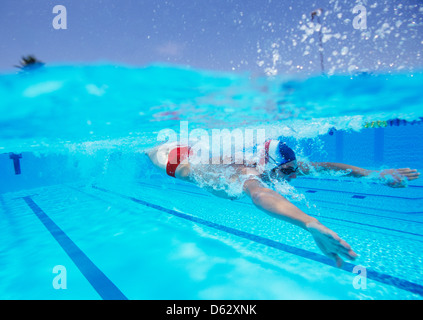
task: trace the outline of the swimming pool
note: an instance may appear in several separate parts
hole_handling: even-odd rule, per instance
[[[341,235],[360,256],[357,260],[339,269],[319,252],[311,236],[298,228],[260,213],[247,198],[232,201],[217,198],[198,187],[167,177],[155,169],[141,151],[156,144],[158,132],[164,128],[179,129],[181,121],[188,121],[193,129],[264,127],[270,136],[285,135],[306,158],[349,163],[368,168],[410,167],[422,170],[423,151],[421,113],[422,99],[416,90],[421,84],[422,74],[318,77],[300,80],[286,79],[269,80],[160,66],[141,69],[108,66],[68,67],[47,68],[40,73],[25,76],[5,75],[0,76],[1,110],[17,104],[23,107],[3,113],[0,158],[0,249],[0,299],[421,299],[423,295],[422,263],[423,211],[423,183],[421,179],[411,182],[407,189],[394,189],[375,183],[331,176],[303,177],[292,182],[296,205]],[[18,160],[21,173],[17,175],[10,154],[22,154]],[[368,125],[369,121],[382,121],[374,128]],[[401,123],[387,122],[396,118],[407,119]]]

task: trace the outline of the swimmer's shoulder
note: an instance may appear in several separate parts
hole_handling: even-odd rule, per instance
[[[251,176],[251,178],[257,178],[261,176],[261,174],[256,168],[247,166],[244,166],[241,170],[241,175],[246,176]]]

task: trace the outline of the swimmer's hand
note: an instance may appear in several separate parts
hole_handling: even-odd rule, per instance
[[[358,255],[351,249],[350,245],[343,240],[334,232],[317,221],[307,223],[306,227],[313,237],[317,245],[324,254],[335,261],[338,268],[342,267],[343,263],[341,256],[350,260],[354,260]]]
[[[379,172],[379,179],[386,185],[393,188],[402,188],[407,186],[407,182],[414,180],[419,178],[420,173],[415,169],[405,168],[400,169],[386,169]]]

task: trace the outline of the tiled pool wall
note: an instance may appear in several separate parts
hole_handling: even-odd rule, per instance
[[[422,169],[423,149],[423,121],[412,124],[404,122],[377,128],[367,128],[357,132],[338,131],[334,130],[327,134],[319,137],[322,148],[320,152],[315,152],[316,142],[310,143],[306,141],[300,142],[305,154],[310,153],[310,160],[321,161],[340,162],[367,168],[402,168],[406,167]],[[25,152],[21,158],[6,153],[0,154],[0,193],[10,192],[57,184],[73,182],[103,173],[103,166],[100,159],[93,161],[86,158],[90,155],[83,156],[86,161],[91,161],[91,165],[80,166],[80,159],[76,160],[74,155],[59,154],[37,155]],[[19,172],[15,162],[19,163]]]
[[[320,137],[324,144],[324,151],[321,161],[328,161],[346,163],[357,166],[375,168],[383,167],[402,168],[407,167],[418,168],[422,168],[423,150],[423,124],[419,122],[413,125],[409,123],[396,126],[391,126],[376,128],[368,128],[358,132],[335,131],[330,134]]]

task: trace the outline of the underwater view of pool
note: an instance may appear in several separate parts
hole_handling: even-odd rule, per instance
[[[370,180],[349,178],[338,174],[299,177],[284,189],[284,195],[303,211],[316,218],[348,241],[359,257],[354,261],[345,262],[342,268],[336,268],[334,262],[322,254],[309,234],[300,228],[268,216],[256,208],[248,197],[233,201],[218,198],[195,185],[169,177],[154,167],[143,151],[158,144],[158,135],[163,128],[180,133],[183,123],[191,130],[202,129],[203,135],[214,129],[264,129],[268,137],[284,137],[302,160],[342,162],[370,169],[411,167],[421,170],[423,151],[421,109],[423,102],[418,90],[423,84],[423,73],[296,78],[262,78],[164,66],[135,68],[100,65],[48,67],[26,74],[4,74],[0,76],[1,115],[0,158],[1,270],[0,295],[1,299],[421,299],[423,292],[421,240],[423,236],[423,184],[420,179],[409,182],[406,188],[392,188]]]
[[[422,300],[423,294],[423,131],[423,4],[421,0],[298,0],[294,1],[210,0],[66,0],[60,1],[0,0],[0,222],[0,300],[144,300],[137,312],[151,315],[196,317],[229,314],[229,307],[255,317],[282,311],[281,300]]]

